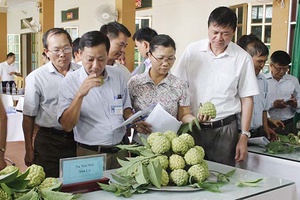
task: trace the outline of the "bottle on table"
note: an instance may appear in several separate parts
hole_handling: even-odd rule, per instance
[[[16,95],[17,94],[16,87],[15,83],[13,83],[12,86],[12,95]]]

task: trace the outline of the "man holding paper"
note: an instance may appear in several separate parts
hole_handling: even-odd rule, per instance
[[[123,158],[128,155],[126,151],[119,151],[116,145],[121,143],[126,131],[124,126],[114,130],[113,129],[121,124],[132,115],[131,104],[126,83],[121,72],[113,67],[107,65],[108,54],[110,46],[110,42],[107,36],[98,31],[92,31],[84,34],[81,38],[79,45],[82,62],[83,67],[67,76],[61,84],[59,91],[59,100],[58,119],[65,131],[74,129],[74,138],[78,143],[77,152],[77,156],[91,155],[99,153],[106,153],[106,169],[111,169],[119,167],[119,165],[116,158]]]

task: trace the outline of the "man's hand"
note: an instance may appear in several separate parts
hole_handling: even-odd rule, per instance
[[[285,103],[284,99],[278,99],[274,101],[273,106],[274,108],[278,108],[283,109],[281,108],[286,108],[287,106],[286,101]]]
[[[137,132],[146,134],[150,134],[152,133],[151,126],[150,124],[144,121],[138,121],[137,123],[136,121],[134,128]]]
[[[90,90],[90,89],[94,87],[98,87],[104,84],[103,79],[98,76],[97,78],[96,75],[97,74],[90,74],[84,81],[80,87],[78,91],[78,95],[79,94],[82,96],[86,96]]]
[[[211,121],[211,117],[207,115],[204,115],[200,114],[196,117],[198,117],[198,120],[201,124],[203,122],[207,122]]]
[[[7,165],[6,160],[5,162],[4,156],[1,156],[0,161],[0,170],[4,169]]]
[[[291,95],[291,98],[285,102],[287,103],[285,104],[289,105],[294,108],[297,108],[297,99],[293,96],[295,95]]]
[[[268,120],[271,124],[277,128],[281,127],[283,130],[285,127],[284,123],[280,120],[269,118],[268,119]]]
[[[35,156],[34,150],[33,149],[31,150],[26,150],[24,161],[25,161],[25,165],[27,166],[31,166],[33,164]]]
[[[246,135],[242,134],[241,133],[239,140],[237,144],[236,149],[235,161],[237,162],[241,162],[245,160],[248,152],[247,147],[248,137]]]

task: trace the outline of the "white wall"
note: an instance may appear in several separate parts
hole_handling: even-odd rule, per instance
[[[83,35],[85,32],[93,30],[99,30],[103,23],[98,21],[95,16],[95,11],[97,7],[98,6],[107,3],[112,5],[115,6],[115,0],[79,0],[73,1],[75,0],[55,0],[55,22],[54,20],[55,27],[61,27],[78,26],[79,32],[79,37]],[[61,22],[61,11],[70,9],[75,8],[76,8],[79,7],[79,20],[67,22]]]
[[[245,3],[257,2],[254,0],[212,0],[214,1],[206,0],[153,0],[152,5],[152,9],[137,10],[136,16],[152,16],[152,27],[159,33],[169,34],[175,41],[177,46],[177,57],[179,58],[185,48],[190,42],[207,37],[207,20],[210,13],[213,9],[219,6],[227,6]],[[106,3],[113,5],[115,5],[115,0],[55,0],[55,22],[54,20],[55,27],[63,27],[78,26],[79,30],[79,36],[90,30],[98,30],[103,24],[96,19],[94,13],[97,6]],[[24,32],[24,30],[20,30],[20,19],[30,17],[38,18],[38,13],[34,3],[32,2],[14,9],[14,11],[8,11],[8,33],[12,33],[19,34]],[[79,7],[79,20],[61,23],[61,11],[78,7]],[[27,15],[25,15],[20,11],[26,9],[27,11]]]

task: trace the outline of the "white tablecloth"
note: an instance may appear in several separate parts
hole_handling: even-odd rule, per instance
[[[7,126],[7,140],[8,142],[15,141],[24,141],[24,135],[22,125],[23,118],[23,114],[19,112],[15,112],[17,113],[13,113],[7,114],[8,121]]]
[[[21,111],[23,111],[24,100],[24,96],[20,97],[16,106],[16,110]]]

